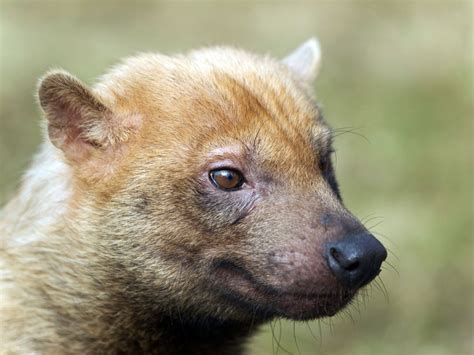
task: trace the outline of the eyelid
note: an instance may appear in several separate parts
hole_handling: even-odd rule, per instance
[[[240,172],[241,170],[238,165],[235,164],[233,160],[229,159],[223,159],[218,161],[212,162],[208,165],[208,169],[209,171],[216,170],[221,170],[225,169],[230,170],[235,170]]]

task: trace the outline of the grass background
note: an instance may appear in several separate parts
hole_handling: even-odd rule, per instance
[[[39,114],[34,95],[37,78],[51,67],[63,67],[89,83],[121,58],[142,51],[181,52],[204,45],[230,44],[281,57],[309,37],[317,34],[323,47],[323,68],[315,87],[328,119],[335,128],[348,128],[356,133],[341,134],[336,140],[337,171],[345,202],[357,216],[368,219],[368,224],[392,252],[389,261],[398,271],[387,269],[381,274],[389,299],[376,287],[372,287],[368,301],[333,319],[304,324],[282,321],[264,327],[249,345],[249,354],[317,354],[469,354],[473,352],[473,139],[473,112],[472,1],[342,1],[286,2],[218,1],[202,2],[100,1],[0,1],[0,203],[4,203],[12,194],[40,141]]]

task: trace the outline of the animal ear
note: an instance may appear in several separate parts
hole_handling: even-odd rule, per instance
[[[40,104],[48,123],[48,132],[51,142],[65,153],[67,157],[77,160],[87,157],[99,150],[104,150],[122,140],[126,139],[128,134],[133,127],[130,120],[117,119],[112,111],[83,83],[66,71],[53,71],[44,76],[39,83],[38,95]]]
[[[310,38],[282,60],[282,62],[286,65],[301,79],[307,82],[312,82],[316,78],[319,71],[321,60],[321,52],[319,42],[316,38]]]

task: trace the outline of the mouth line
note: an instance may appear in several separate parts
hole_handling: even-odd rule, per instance
[[[225,271],[239,276],[243,278],[251,284],[258,290],[263,293],[269,296],[280,296],[298,298],[310,298],[312,299],[320,297],[320,298],[329,297],[342,296],[345,294],[335,293],[304,292],[293,292],[283,291],[266,284],[257,279],[248,271],[244,268],[238,265],[231,261],[225,260],[221,260],[213,263],[213,268],[215,272],[219,272],[219,269],[225,270]],[[348,294],[350,292],[345,292]]]
[[[288,317],[294,319],[310,319],[327,316],[331,316],[347,304],[356,292],[346,290],[330,293],[326,292],[322,293],[312,292],[291,292],[279,290],[256,279],[249,271],[229,260],[218,260],[212,266],[211,270],[211,275],[217,276],[217,280],[213,278],[213,283],[224,298],[243,307],[254,312],[260,313],[265,317],[277,316]]]

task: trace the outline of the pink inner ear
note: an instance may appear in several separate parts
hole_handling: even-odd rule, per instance
[[[74,108],[74,103],[69,102],[56,105],[52,104],[48,108],[48,117],[49,121],[48,128],[48,132],[51,142],[57,147],[64,151],[67,156],[75,161],[86,157],[94,149],[98,146],[93,142],[87,139],[87,135],[85,131],[86,117],[90,115],[89,108],[78,109]]]
[[[63,151],[67,159],[83,164],[94,165],[94,169],[100,174],[100,170],[110,170],[109,162],[117,160],[124,147],[121,143],[127,141],[138,129],[141,124],[141,116],[137,114],[113,112],[101,102],[99,98],[86,86],[69,74],[61,73],[51,73],[41,82],[38,93],[41,105],[48,121],[48,132],[50,140],[55,146]]]

